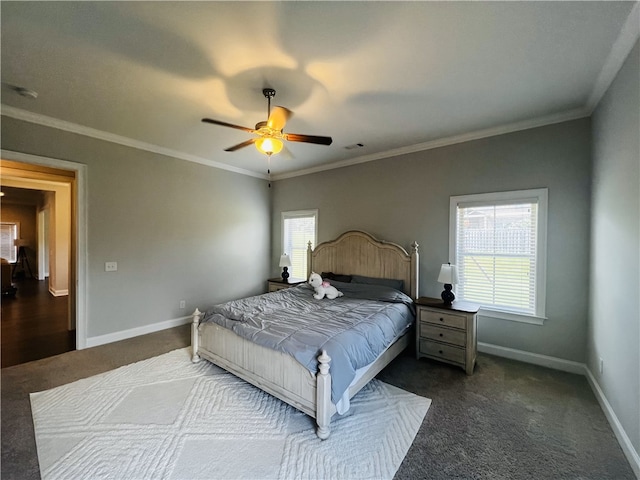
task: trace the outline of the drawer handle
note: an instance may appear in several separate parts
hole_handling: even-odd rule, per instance
[[[440,319],[441,322],[444,321],[444,320],[441,316]]]
[[[441,350],[439,350],[439,354],[443,354],[443,351]]]
[[[442,337],[443,337],[443,333],[440,333],[439,336]]]

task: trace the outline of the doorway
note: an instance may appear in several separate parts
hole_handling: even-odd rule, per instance
[[[62,353],[76,348],[76,260],[77,248],[74,240],[77,236],[76,213],[74,202],[76,196],[76,175],[75,171],[5,160],[0,160],[2,168],[1,186],[4,194],[0,208],[3,223],[12,223],[17,226],[17,237],[13,248],[18,251],[11,269],[12,290],[2,297],[2,345],[1,366],[5,367]]]

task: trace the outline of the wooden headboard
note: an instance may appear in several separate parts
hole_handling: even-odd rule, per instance
[[[418,244],[413,242],[411,255],[402,247],[394,243],[378,240],[371,235],[362,231],[352,230],[344,233],[334,240],[321,243],[313,251],[309,242],[307,255],[308,277],[312,271],[317,273],[328,272],[339,274],[352,274],[378,278],[398,279],[404,281],[404,292],[414,299],[418,299]]]

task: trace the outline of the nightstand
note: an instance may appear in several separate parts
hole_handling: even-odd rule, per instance
[[[451,306],[447,306],[439,299],[420,297],[415,301],[416,309],[416,358],[427,357],[459,366],[465,370],[468,375],[473,374],[477,353],[477,318],[478,306],[467,302],[454,301]]]
[[[268,279],[268,292],[272,292],[288,288],[305,282],[305,280],[296,278],[290,278],[285,281],[280,277]]]

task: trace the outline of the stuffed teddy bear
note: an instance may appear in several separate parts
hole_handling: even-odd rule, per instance
[[[315,291],[314,298],[319,300],[325,297],[325,296],[329,299],[334,299],[343,296],[343,293],[339,291],[334,287],[330,285],[329,281],[324,281],[318,273],[312,272],[309,278],[308,283],[313,287]]]

